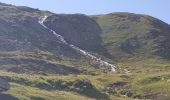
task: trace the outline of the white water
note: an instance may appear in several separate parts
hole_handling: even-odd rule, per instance
[[[45,28],[49,30],[50,30],[50,32],[54,34],[57,38],[58,39],[64,44],[68,45],[69,46],[81,54],[95,61],[101,65],[102,66],[103,66],[107,67],[110,71],[115,72],[116,72],[116,66],[113,65],[105,61],[101,60],[101,59],[94,56],[84,50],[83,50],[78,47],[71,44],[67,43],[63,36],[62,36],[58,34],[53,30],[47,27],[44,23],[44,21],[49,17],[47,16],[44,16],[40,17],[38,22]]]

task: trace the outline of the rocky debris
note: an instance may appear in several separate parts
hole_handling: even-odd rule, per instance
[[[5,80],[1,78],[0,79],[0,92],[6,91],[10,89],[10,87],[9,83]]]
[[[124,96],[132,98],[137,98],[141,99],[141,97],[142,99],[141,94],[139,94],[128,88],[127,87],[127,83],[129,82],[121,81],[117,81],[113,83],[108,86],[107,89],[108,93],[111,94],[120,96]]]
[[[124,86],[128,83],[124,81],[117,81],[109,85],[107,89],[110,91],[115,90],[113,91],[119,90],[124,88]]]

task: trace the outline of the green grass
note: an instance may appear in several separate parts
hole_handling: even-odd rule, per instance
[[[6,94],[10,94],[20,99],[21,100],[67,100],[65,99],[74,100],[88,100],[86,99],[93,100],[87,97],[78,95],[79,94],[63,91],[56,91],[58,90],[49,91],[45,90],[32,87],[20,85],[21,84],[11,83],[11,88],[10,90],[6,92]]]
[[[105,92],[104,91],[107,85],[115,81],[120,79],[119,75],[113,74],[100,74],[93,76],[95,75],[65,75],[67,76],[55,75],[48,76],[36,75],[18,74],[9,72],[1,71],[0,73],[0,77],[5,79],[14,84],[16,84],[19,86],[14,88],[18,89],[19,94],[20,92],[23,93],[19,88],[24,87],[25,87],[24,91],[26,91],[28,89],[28,93],[30,93],[34,94],[34,92],[30,91],[29,90],[37,90],[46,91],[46,92],[59,90],[62,91],[66,91],[70,93],[75,93],[80,96],[85,96],[88,98],[95,98],[102,99],[112,98]],[[82,87],[81,85],[77,87],[78,86],[72,85],[78,82],[83,82],[84,79],[85,81],[89,80],[90,84],[88,83]],[[27,97],[27,96],[22,97],[19,95],[13,94],[13,96],[15,96],[19,98],[20,99]],[[84,86],[87,87],[91,84],[93,86],[88,89],[84,88]],[[13,89],[13,85],[11,85],[11,89],[7,92],[10,93]],[[39,95],[39,96],[44,98],[42,94]],[[53,100],[52,98],[48,100]],[[52,94],[54,93],[49,92]],[[51,95],[46,95],[49,96]],[[27,86],[28,88],[26,88]],[[26,93],[25,95],[27,95]]]
[[[95,71],[95,74],[90,74],[86,73],[76,74],[61,75],[57,74],[48,74],[44,75],[33,73],[18,73],[8,72],[4,70],[0,70],[0,78],[3,78],[7,80],[11,83],[11,89],[8,91],[6,93],[22,100],[23,99],[29,100],[32,98],[44,98],[49,100],[60,99],[68,99],[65,94],[61,95],[59,94],[65,93],[70,96],[70,99],[95,99],[99,99],[98,97],[105,99],[118,100],[127,100],[150,99],[155,99],[154,97],[155,93],[159,99],[160,97],[164,100],[168,100],[169,96],[169,89],[170,83],[168,81],[170,74],[167,72],[170,71],[170,65],[169,61],[158,58],[152,59],[154,58],[140,60],[142,57],[136,57],[117,63],[118,67],[123,69],[127,69],[131,72],[128,74],[126,74],[122,71],[115,73],[111,73],[106,71],[98,70]],[[64,60],[60,61],[51,54],[46,52],[37,55],[33,53],[25,53],[21,54],[17,52],[13,53],[0,53],[1,57],[15,57],[37,59],[41,59],[49,63],[70,65],[74,65],[74,63],[70,63],[69,60]],[[107,91],[107,86],[117,81],[124,81],[128,82],[127,85],[120,90],[117,90],[116,93],[111,93]],[[122,95],[122,92],[130,91],[134,92],[132,97],[126,97]],[[74,85],[77,82],[85,82],[85,84],[85,85],[78,87]],[[96,69],[83,66],[79,67],[86,68],[92,71]],[[82,88],[87,87],[91,84],[93,88],[87,89],[88,90]],[[58,94],[54,91],[59,91]],[[86,80],[87,81],[90,82],[86,84]]]
[[[100,26],[102,30],[101,39],[102,37],[103,42],[102,44],[111,55],[115,57],[116,58],[112,60],[118,60],[116,61],[124,60],[135,57],[143,57],[147,58],[154,55],[158,55],[167,58],[168,56],[168,49],[166,49],[169,45],[165,42],[169,40],[168,39],[169,25],[166,24],[157,19],[150,16],[137,14],[127,13],[111,13],[109,14],[92,16]]]
[[[17,45],[21,42],[26,43],[26,45],[20,45],[19,48],[33,48],[31,51],[18,51],[0,52],[0,77],[8,81],[11,86],[10,90],[2,93],[2,97],[4,95],[21,100],[85,100],[89,99],[104,100],[135,100],[142,99],[140,100],[152,99],[154,100],[159,98],[162,100],[168,100],[170,97],[170,86],[169,77],[170,65],[169,60],[157,56],[152,53],[160,49],[165,49],[165,55],[168,51],[167,47],[163,47],[158,43],[153,41],[168,40],[166,34],[163,39],[158,36],[154,39],[146,39],[148,31],[156,30],[156,32],[165,33],[170,32],[165,29],[166,24],[160,23],[162,24],[157,23],[155,27],[153,20],[158,21],[153,18],[148,16],[125,13],[109,14],[105,15],[93,16],[99,25],[103,33],[98,36],[97,32],[93,38],[90,33],[86,40],[83,33],[81,37],[84,39],[77,39],[76,43],[85,48],[95,55],[99,56],[121,68],[117,73],[108,72],[105,68],[96,68],[94,62],[78,54],[61,44],[57,42],[55,37],[37,23],[33,17],[37,18],[42,15],[46,14],[51,15],[51,13],[47,12],[33,11],[30,9],[21,10],[22,7],[18,8],[8,5],[0,5],[2,9],[6,9],[4,13],[0,18],[5,21],[10,23],[10,26],[5,26],[3,29],[9,33],[2,32],[5,38],[4,43],[9,43],[7,42],[18,40]],[[108,87],[112,84],[119,81],[127,82],[127,84],[116,90],[108,90]],[[69,71],[64,73],[59,73],[60,68],[73,68],[83,70],[81,73],[69,73]],[[15,73],[8,70],[17,67],[25,71]],[[128,97],[123,95],[128,91],[132,92],[132,96]],[[84,20],[80,27],[84,33],[84,24],[87,20]],[[105,55],[106,53],[114,58],[115,59],[109,59],[109,57]],[[130,71],[127,75],[123,70],[126,69]],[[94,42],[95,45],[89,44],[88,40]],[[79,44],[77,41],[82,42],[83,45]],[[68,17],[69,21],[74,21]],[[76,37],[67,37],[71,39]],[[30,10],[32,12],[25,11],[25,10]],[[69,15],[61,15],[65,17]],[[14,37],[14,39],[9,37],[7,36]],[[28,44],[30,41],[31,47]],[[9,46],[9,49],[14,49]],[[75,15],[75,17],[82,15]],[[12,30],[9,31],[8,27]],[[76,33],[81,34],[79,31]],[[31,22],[28,25],[27,22]],[[101,41],[97,39],[103,39]],[[8,48],[8,44],[4,44],[6,45]],[[121,48],[123,44],[123,48]]]

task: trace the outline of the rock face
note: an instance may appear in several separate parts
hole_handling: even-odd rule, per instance
[[[62,15],[57,15],[49,16],[46,22],[45,21],[46,26],[50,28],[56,32],[57,33],[63,36],[68,43],[72,44],[81,48],[85,50],[94,50],[94,51],[100,48],[101,50],[102,46],[101,48],[102,39],[100,37],[100,33],[101,35],[102,31],[97,23],[92,19],[85,15],[79,14],[60,14]]]
[[[10,89],[10,86],[8,82],[3,79],[0,78],[0,92],[6,91]]]
[[[101,60],[101,59],[94,56],[82,49],[79,49],[81,48],[74,46],[76,45],[70,44],[65,40],[64,36],[61,35],[56,32],[48,27],[48,25],[47,27],[44,23],[48,17],[49,16],[43,16],[45,17],[41,17],[39,21],[40,24],[46,29],[50,30],[58,40],[62,41],[60,42],[64,44],[64,45],[68,45],[69,46],[76,51],[83,55],[83,56],[88,58],[94,62],[97,62],[95,63],[99,64],[99,66],[107,67],[107,68],[111,70],[109,71],[115,72],[116,71],[115,67],[117,67],[113,65],[108,63],[108,62]]]

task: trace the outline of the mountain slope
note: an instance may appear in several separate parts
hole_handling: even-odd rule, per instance
[[[125,90],[123,85],[120,89],[120,85],[118,90],[123,92],[128,91],[130,97],[142,99],[157,100],[160,98],[162,100],[169,100],[169,93],[168,93],[170,89],[168,88],[170,85],[167,78],[169,76],[168,72],[170,71],[169,55],[170,45],[169,36],[170,38],[170,25],[160,20],[150,16],[146,15],[137,14],[129,13],[112,13],[108,14],[102,15],[97,15],[91,16],[100,26],[103,32],[102,31],[101,37],[103,41],[103,45],[108,51],[108,52],[116,58],[118,66],[127,69],[130,73],[128,81],[129,81],[128,85]],[[115,92],[115,83],[110,85],[111,91]],[[137,94],[134,96],[130,95],[132,94]]]
[[[164,100],[168,100],[170,97],[169,92],[170,88],[169,77],[170,66],[169,59],[169,36],[170,26],[167,24],[157,19],[150,16],[130,13],[113,13],[102,15],[89,16],[81,14],[56,14],[49,12],[22,6],[17,6],[0,3],[0,78],[10,83],[10,89],[0,93],[0,97],[23,100],[62,100],[69,99],[78,100],[82,99],[113,100],[144,100],[148,99],[155,100],[159,99]],[[116,73],[110,72],[105,65],[116,63]],[[61,41],[61,35],[65,40],[68,44]],[[48,15],[44,21],[41,19]],[[58,34],[60,37],[55,36]],[[104,64],[101,63],[102,60]],[[108,61],[108,63],[103,61]]]
[[[129,13],[110,13],[110,14],[94,16],[91,17],[96,20],[101,27],[103,32],[101,36],[103,41],[103,44],[107,49],[111,55],[115,55],[118,59],[119,58],[131,57],[135,55],[141,56],[144,55],[145,57],[155,55],[160,56],[164,58],[168,58],[170,57],[169,52],[170,48],[169,47],[170,26],[167,24],[157,19],[150,16],[137,14]]]

